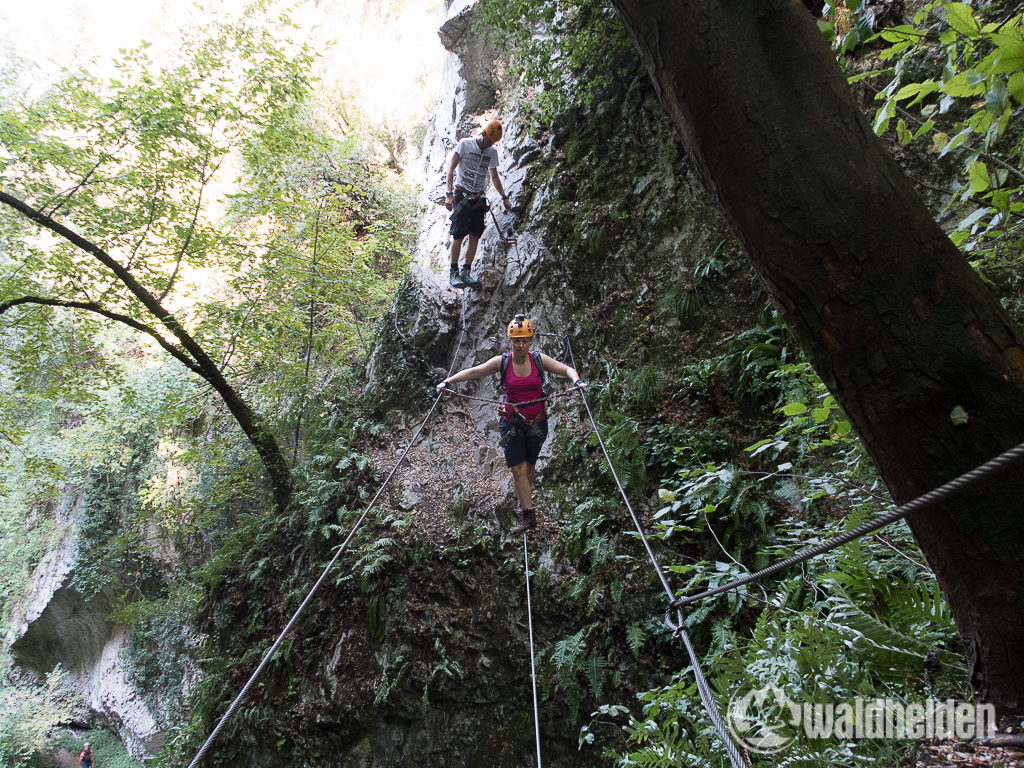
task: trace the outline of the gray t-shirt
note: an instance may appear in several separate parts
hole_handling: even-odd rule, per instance
[[[489,168],[497,168],[499,163],[497,151],[493,145],[482,151],[475,137],[461,139],[455,150],[461,159],[456,169],[455,184],[470,193],[482,193],[486,189]]]

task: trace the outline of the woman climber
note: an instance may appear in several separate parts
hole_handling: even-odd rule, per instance
[[[437,385],[439,393],[453,383],[499,374],[505,395],[499,410],[499,444],[503,447],[506,463],[512,474],[518,502],[517,523],[511,533],[516,534],[536,528],[536,512],[532,500],[532,487],[535,476],[535,464],[548,431],[547,414],[542,390],[545,370],[566,377],[579,389],[586,386],[575,369],[542,353],[529,350],[534,333],[531,321],[520,313],[508,324],[507,333],[512,352],[496,356],[482,364],[459,371]]]

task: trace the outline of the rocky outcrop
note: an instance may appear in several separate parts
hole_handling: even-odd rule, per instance
[[[62,497],[54,512],[61,536],[58,545],[47,553],[33,572],[31,590],[24,606],[16,616],[5,642],[20,673],[42,677],[58,666],[68,672],[67,681],[80,699],[81,721],[111,728],[122,737],[130,754],[139,757],[155,754],[163,743],[164,735],[136,690],[128,674],[124,654],[128,633],[110,622],[109,616],[115,604],[115,593],[108,585],[87,601],[74,585],[74,567],[80,556],[78,526],[84,512],[85,496],[69,492]]]
[[[680,321],[657,305],[669,287],[688,285],[697,262],[734,249],[717,212],[694,178],[676,139],[650,128],[664,119],[650,86],[638,69],[625,84],[591,107],[579,107],[532,131],[516,106],[486,99],[487,91],[502,92],[498,52],[479,53],[485,39],[466,40],[473,27],[473,5],[459,3],[441,36],[451,50],[446,90],[427,132],[424,152],[429,204],[423,217],[415,264],[382,332],[370,366],[369,401],[394,403],[407,392],[431,392],[442,371],[478,364],[506,349],[505,325],[516,312],[528,312],[539,332],[534,345],[556,358],[569,360],[565,339],[569,336],[583,378],[601,378],[608,362],[677,359],[688,352],[680,342]],[[457,648],[463,679],[439,681],[413,659],[431,658],[431,648],[415,635],[394,637],[405,628],[393,621],[385,645],[390,663],[407,665],[407,676],[346,753],[344,766],[522,765],[528,759],[532,734],[528,711],[523,599],[495,576],[510,553],[474,552],[458,568],[475,579],[470,589],[442,580],[395,593],[449,618],[434,629],[444,648]],[[480,400],[444,400],[410,459],[412,470],[398,475],[394,505],[417,513],[413,527],[428,528],[425,502],[436,488],[460,487],[436,513],[449,514],[453,497],[470,499],[470,516],[508,546],[507,530],[514,502],[482,506],[467,488],[474,477],[509,496],[508,473],[496,449],[497,426],[491,401],[498,398],[493,379],[458,384],[459,390]],[[516,210],[506,213],[491,192],[492,208],[473,268],[483,288],[457,292],[448,285],[448,214],[441,205],[448,159],[457,139],[474,131],[494,115],[503,121],[499,173]],[[546,765],[578,765],[576,724],[547,713],[543,726]],[[554,600],[535,608],[548,638],[572,635],[575,607],[555,606]],[[587,432],[574,413],[554,415],[540,470],[562,434]],[[687,344],[695,345],[723,322],[714,315],[750,298],[741,285],[733,298],[720,301]],[[361,670],[336,661],[361,646],[353,636],[334,650],[331,672],[317,676],[339,680],[358,676]],[[550,550],[531,553],[544,563],[552,580],[571,577]],[[550,508],[547,519],[552,528],[541,547],[557,541],[558,512]],[[388,400],[389,383],[404,364],[403,388]],[[403,424],[407,435],[423,413],[411,408]],[[430,697],[430,707],[415,711],[416,691]],[[345,710],[343,691],[331,690],[335,710]],[[455,468],[439,458],[444,452],[465,459]],[[497,227],[518,236],[514,245],[503,242]],[[452,433],[451,423],[468,438],[462,443]],[[375,680],[378,693],[391,681]],[[419,461],[430,471],[415,472]]]

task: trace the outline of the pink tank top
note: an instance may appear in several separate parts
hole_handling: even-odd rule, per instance
[[[542,396],[542,382],[532,354],[529,354],[530,374],[524,378],[516,375],[511,358],[506,371],[504,385],[506,402],[520,403],[538,399]],[[528,420],[533,420],[545,414],[544,402],[521,406],[518,410],[522,417]],[[507,419],[512,417],[512,409],[505,406],[504,411]]]

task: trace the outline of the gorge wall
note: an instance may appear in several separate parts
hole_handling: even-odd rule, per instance
[[[526,311],[539,331],[535,347],[566,361],[568,336],[580,374],[599,383],[613,366],[628,371],[652,364],[669,372],[717,347],[741,318],[751,319],[764,305],[763,296],[746,267],[735,267],[736,247],[692,172],[639,65],[589,106],[578,105],[539,125],[517,99],[507,60],[480,28],[474,0],[455,0],[438,34],[448,52],[438,104],[428,123],[424,145],[425,209],[411,273],[379,331],[363,398],[388,422],[394,447],[409,438],[442,370],[478,364],[505,349],[505,324],[518,311]],[[519,766],[534,749],[521,546],[507,534],[513,511],[507,470],[496,447],[497,425],[488,402],[446,400],[396,481],[389,509],[404,519],[385,534],[395,541],[367,584],[341,577],[321,597],[312,617],[219,746],[253,765],[421,766]],[[179,723],[158,722],[124,670],[125,631],[108,623],[112,595],[84,601],[67,585],[74,556],[74,518],[67,513],[67,551],[39,565],[36,594],[8,644],[24,670],[42,674],[58,663],[73,672],[86,720],[116,730],[136,757],[152,756]],[[569,554],[560,534],[569,511],[596,498],[589,486],[603,471],[596,452],[586,456],[589,430],[573,407],[556,414],[541,465],[543,531],[534,545],[536,641],[540,650],[572,635],[589,606],[568,585],[581,582],[586,557]],[[441,206],[448,162],[455,143],[495,116],[504,122],[500,172],[515,211],[491,207],[501,228],[516,235],[515,246],[502,241],[491,217],[473,267],[482,289],[457,292],[448,285],[448,212]],[[542,686],[542,733],[548,766],[578,766],[578,731],[595,696],[560,693],[568,684],[550,678]],[[651,680],[684,666],[681,659],[639,657],[616,662],[610,700],[630,699]],[[231,623],[252,620],[221,603],[211,608],[203,655],[237,662]],[[624,589],[639,619],[658,615],[651,575],[638,569]],[[700,323],[677,309],[679,298],[694,294],[697,269],[714,259],[733,265],[704,278]],[[607,504],[606,535],[628,548],[627,520]],[[480,380],[459,389],[483,400],[495,400],[494,381]],[[642,513],[656,503],[656,487],[634,490]],[[382,450],[380,472],[398,452]],[[241,671],[224,676],[237,689]]]

